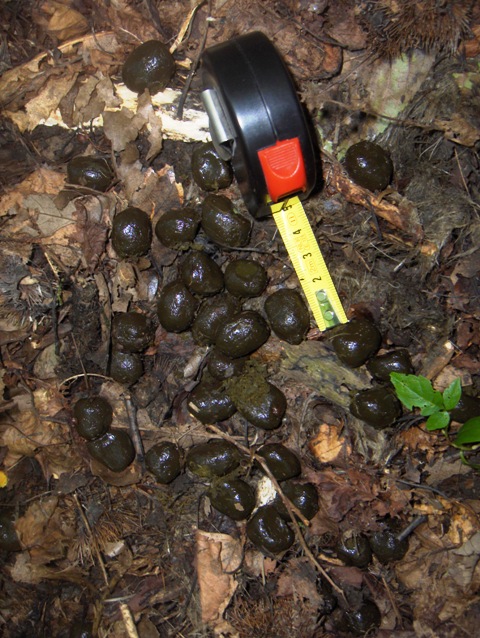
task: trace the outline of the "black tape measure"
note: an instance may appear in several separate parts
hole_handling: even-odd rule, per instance
[[[257,218],[271,213],[268,204],[297,193],[302,199],[308,196],[316,182],[316,161],[315,146],[292,79],[282,59],[272,43],[263,33],[253,32],[207,49],[203,55],[202,71],[204,88],[202,98],[209,117],[212,140],[219,154],[225,159],[230,160],[242,195],[251,214]]]
[[[253,32],[207,49],[202,56],[203,100],[209,119],[211,137],[217,151],[225,160],[230,160],[242,195],[251,214],[258,218],[272,214],[277,224],[318,326],[322,330],[348,320],[300,200],[307,198],[316,184],[316,146],[292,79],[281,57],[266,35],[259,32]]]

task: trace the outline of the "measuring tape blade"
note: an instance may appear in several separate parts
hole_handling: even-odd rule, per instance
[[[337,292],[299,197],[295,197],[271,205],[272,213],[306,297],[318,327],[322,331],[334,326],[348,321]]]

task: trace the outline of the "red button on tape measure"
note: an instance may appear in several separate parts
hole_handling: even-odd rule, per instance
[[[280,199],[288,195],[307,191],[307,179],[304,162],[299,140],[297,137],[289,140],[279,141],[274,145],[261,150],[258,153],[270,199],[275,203]]]

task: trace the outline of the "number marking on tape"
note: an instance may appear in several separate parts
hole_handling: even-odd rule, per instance
[[[348,321],[341,302],[301,202],[297,196],[271,205],[272,213],[306,297],[318,327],[322,331],[334,326]]]

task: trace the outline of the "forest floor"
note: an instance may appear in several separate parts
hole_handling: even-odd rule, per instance
[[[87,636],[313,638],[359,635],[399,638],[456,638],[477,636],[480,619],[480,481],[475,448],[464,452],[451,444],[461,424],[453,422],[448,430],[427,431],[424,417],[407,409],[391,428],[375,429],[349,412],[350,396],[374,383],[365,366],[348,370],[335,356],[330,331],[320,332],[314,323],[301,345],[290,345],[273,334],[252,358],[287,398],[287,410],[281,426],[271,431],[254,428],[238,413],[220,424],[203,424],[188,411],[188,396],[200,378],[210,348],[196,345],[190,332],[167,333],[157,320],[157,299],[163,285],[177,276],[179,253],[153,239],[150,251],[138,259],[120,259],[111,244],[112,220],[127,205],[147,211],[154,226],[164,212],[184,205],[199,210],[206,195],[192,179],[191,153],[208,139],[208,121],[201,102],[200,57],[203,49],[256,29],[268,35],[286,61],[320,142],[320,184],[304,206],[348,317],[369,318],[382,332],[382,352],[407,348],[416,372],[442,391],[459,378],[465,395],[480,395],[480,7],[473,1],[297,1],[213,0],[197,4],[186,1],[21,0],[0,6],[0,165],[0,388],[0,515],[11,514],[20,545],[12,552],[0,548],[0,634],[6,638]],[[246,537],[245,522],[234,522],[211,507],[205,481],[185,470],[170,484],[161,486],[145,468],[143,451],[164,440],[176,442],[184,455],[192,446],[213,438],[225,438],[254,453],[263,443],[283,443],[301,458],[302,478],[315,485],[321,508],[309,524],[296,525],[294,545],[280,555],[266,556]],[[74,426],[72,407],[86,393],[99,394],[113,404],[115,428],[133,435],[137,459],[122,472],[113,472],[92,458]],[[272,218],[254,221],[249,245],[241,250],[222,250],[200,232],[198,242],[223,269],[234,259],[248,257],[263,265],[269,275],[266,292],[246,305],[262,312],[266,296],[281,286],[298,287],[298,280]],[[155,325],[155,336],[143,355],[144,374],[131,386],[109,377],[112,317],[127,310],[141,312]],[[122,64],[135,45],[154,38],[169,44],[177,69],[165,92],[137,97],[122,84]],[[372,138],[390,153],[395,170],[391,185],[380,194],[352,183],[342,164],[348,146]],[[411,526],[406,554],[398,560],[384,564],[374,557],[365,568],[345,564],[336,551],[344,535],[365,539],[388,527],[398,532]],[[98,155],[111,161],[116,177],[105,193],[66,185],[66,164],[78,155]],[[370,624],[357,619],[372,602],[381,615]],[[235,181],[224,193],[247,215]],[[260,475],[252,460],[242,470],[254,484]]]

